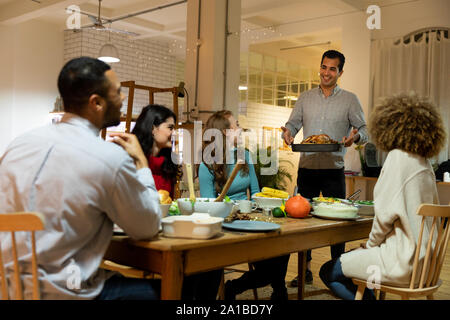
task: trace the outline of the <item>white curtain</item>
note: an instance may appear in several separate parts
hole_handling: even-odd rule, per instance
[[[414,91],[423,96],[428,96],[440,110],[448,134],[450,125],[450,40],[444,37],[444,31],[433,32],[429,31],[423,34],[420,40],[414,42],[414,34],[410,39],[409,43],[405,44],[403,39],[385,39],[373,41],[371,51],[371,90],[370,113],[381,97],[389,96],[395,94]],[[450,157],[449,138],[447,143],[439,155],[431,160],[435,164],[448,160]],[[386,155],[380,152],[379,163],[383,163]]]

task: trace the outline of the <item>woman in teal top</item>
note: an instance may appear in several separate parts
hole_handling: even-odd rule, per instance
[[[201,163],[198,169],[200,192],[201,197],[208,198],[216,198],[220,193],[233,169],[236,164],[227,164],[228,162],[235,163],[237,151],[236,146],[236,139],[240,132],[237,122],[230,111],[224,110],[215,113],[209,118],[205,126],[205,131],[209,129],[217,129],[222,132],[222,140],[223,144],[217,143],[213,149],[210,148],[215,141],[204,143],[203,148],[203,159],[210,164]],[[225,285],[225,300],[234,300],[236,295],[247,290],[266,286],[270,283],[273,289],[272,300],[287,300],[287,290],[285,286],[285,276],[289,259],[289,255],[274,258],[256,262],[253,264],[254,270],[246,272],[239,278],[235,280],[227,281]],[[236,176],[227,193],[228,197],[233,200],[243,200],[248,199],[247,192],[249,189],[250,197],[259,192],[260,190],[254,166],[250,161],[250,153],[246,150],[244,154],[245,164]],[[230,149],[229,155],[232,156],[233,161],[227,161],[226,157],[217,161],[212,161],[216,155],[215,152],[220,148],[224,156]],[[227,148],[225,144],[227,141],[232,143]]]
[[[260,190],[254,167],[249,160],[249,152],[245,149],[245,163],[248,164],[248,173],[246,174],[242,171],[235,177],[227,193],[227,194],[231,200],[244,200],[248,199],[247,192],[249,188],[251,196],[261,191]],[[215,177],[204,163],[201,163],[199,167],[199,181],[201,197],[210,198],[215,198],[219,195],[216,190],[214,185],[215,183]],[[230,175],[236,164],[230,164],[226,166],[227,177]]]

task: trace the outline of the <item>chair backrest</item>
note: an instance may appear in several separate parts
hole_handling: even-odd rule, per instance
[[[10,213],[0,214],[0,232],[11,232],[12,254],[14,265],[14,279],[16,286],[16,299],[23,300],[23,293],[21,284],[15,236],[15,232],[22,231],[31,232],[32,246],[32,266],[33,288],[33,299],[36,300],[40,299],[40,295],[38,281],[37,267],[36,250],[35,231],[44,229],[45,220],[42,214],[33,212],[22,212],[18,213]],[[2,256],[1,245],[0,243],[0,277],[2,298],[7,301],[8,297],[8,287],[6,279],[6,273],[4,269]]]
[[[414,289],[416,276],[418,273],[420,277],[419,285],[419,289],[426,287],[433,286],[438,282],[444,260],[450,233],[449,223],[450,211],[450,205],[421,204],[417,210],[417,214],[422,216],[421,226],[414,260],[413,269],[410,285],[410,289]],[[423,234],[426,217],[433,217],[432,226],[430,230],[424,260],[422,266],[419,271],[419,262],[420,250],[422,243]],[[433,248],[432,244],[433,235],[437,233],[436,241]]]

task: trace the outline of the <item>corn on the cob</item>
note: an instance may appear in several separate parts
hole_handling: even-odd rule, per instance
[[[261,197],[269,198],[272,196],[262,193],[261,191],[260,193],[254,194],[254,196]]]
[[[262,193],[271,197],[278,198],[288,198],[289,196],[289,194],[285,191],[271,188],[265,187],[263,187],[261,191],[262,191]]]

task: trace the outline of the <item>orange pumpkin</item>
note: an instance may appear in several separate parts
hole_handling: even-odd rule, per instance
[[[303,218],[307,216],[310,212],[311,208],[309,201],[305,198],[298,194],[298,195],[291,197],[285,204],[285,210],[288,215],[294,218]]]

